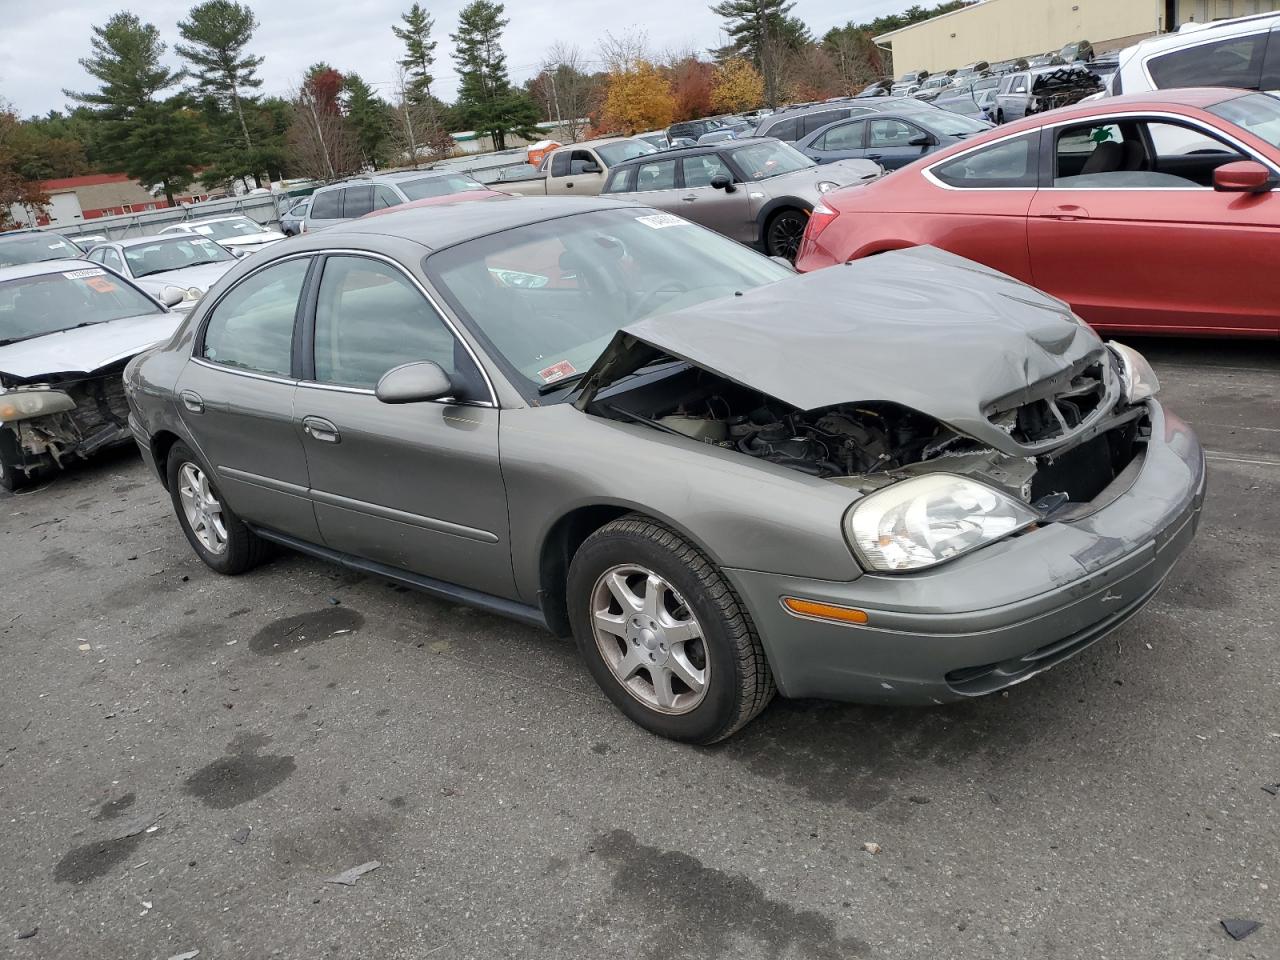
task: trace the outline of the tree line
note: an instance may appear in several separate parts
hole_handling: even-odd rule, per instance
[[[605,35],[594,58],[572,44],[554,44],[536,74],[520,86],[511,82],[502,40],[508,21],[502,2],[471,0],[448,37],[459,83],[453,104],[437,96],[437,45],[435,19],[416,1],[390,29],[401,46],[393,87],[383,95],[356,73],[319,62],[306,69],[290,96],[261,96],[261,58],[251,51],[258,22],[249,5],[229,0],[204,0],[177,23],[176,70],[163,63],[168,46],[155,26],[124,10],[92,28],[90,55],[79,62],[97,86],[82,91],[64,90],[74,107],[22,120],[0,101],[0,227],[4,226],[12,202],[40,208],[39,181],[93,172],[121,172],[147,186],[157,186],[170,202],[198,181],[210,189],[238,182],[259,186],[291,176],[330,180],[370,167],[423,165],[453,152],[452,132],[474,130],[502,150],[510,137],[536,138],[538,122],[555,121],[567,137],[663,128],[675,121],[850,93],[891,71],[886,54],[871,41],[872,36],[966,5],[958,0],[830,30],[816,39],[786,0],[721,0],[710,8],[723,20],[727,43],[717,50],[653,53],[643,34]]]

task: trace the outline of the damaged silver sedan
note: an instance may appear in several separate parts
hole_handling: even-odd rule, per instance
[[[95,264],[76,259],[50,261],[0,268],[0,487],[13,492],[70,463],[88,457],[110,445],[130,441],[122,377],[125,363],[143,350],[172,335],[179,317],[139,289]]]
[[[660,735],[703,744],[727,737],[757,715],[774,694],[902,704],[942,703],[1000,690],[1076,654],[1141,610],[1194,536],[1204,491],[1203,451],[1191,430],[1157,402],[1157,378],[1136,351],[1102,341],[1061,302],[980,265],[925,247],[803,275],[674,216],[605,200],[552,199],[410,210],[316,234],[238,265],[210,293],[167,346],[138,358],[125,373],[135,436],[172,495],[178,520],[195,551],[216,571],[241,574],[276,543],[574,637],[593,677],[624,714]]]

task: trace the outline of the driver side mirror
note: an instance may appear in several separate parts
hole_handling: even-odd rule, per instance
[[[709,185],[715,189],[723,190],[727,193],[733,193],[736,189],[730,177],[724,174],[719,174],[711,178]]]
[[[1223,164],[1215,169],[1213,177],[1213,186],[1216,191],[1225,192],[1238,192],[1255,194],[1267,192],[1276,187],[1276,182],[1267,168],[1257,161],[1246,160]]]
[[[386,372],[377,383],[374,394],[382,403],[399,404],[437,400],[448,396],[454,391],[449,377],[437,363],[425,360],[402,364]]]

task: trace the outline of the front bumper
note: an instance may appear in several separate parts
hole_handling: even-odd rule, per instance
[[[1140,471],[1130,488],[1097,512],[1075,521],[1050,523],[1030,533],[997,543],[927,572],[893,576],[867,574],[852,582],[814,581],[733,568],[725,571],[753,617],[783,695],[881,703],[941,703],[984,694],[1021,682],[1079,652],[1135,615],[1154,595],[1195,534],[1205,491],[1205,466],[1202,448],[1189,426],[1153,402],[1150,439]],[[802,619],[787,612],[780,603],[785,595],[866,610],[870,617],[865,627]]]

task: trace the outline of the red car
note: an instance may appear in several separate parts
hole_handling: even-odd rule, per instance
[[[1094,327],[1138,333],[1220,334],[1257,337],[1280,336],[1280,191],[1280,100],[1258,92],[1218,88],[1165,91],[1086,102],[1002,126],[930,155],[876,182],[828,193],[812,213],[795,265],[804,272],[898,248],[931,244],[1005,272],[1061,298]]]

